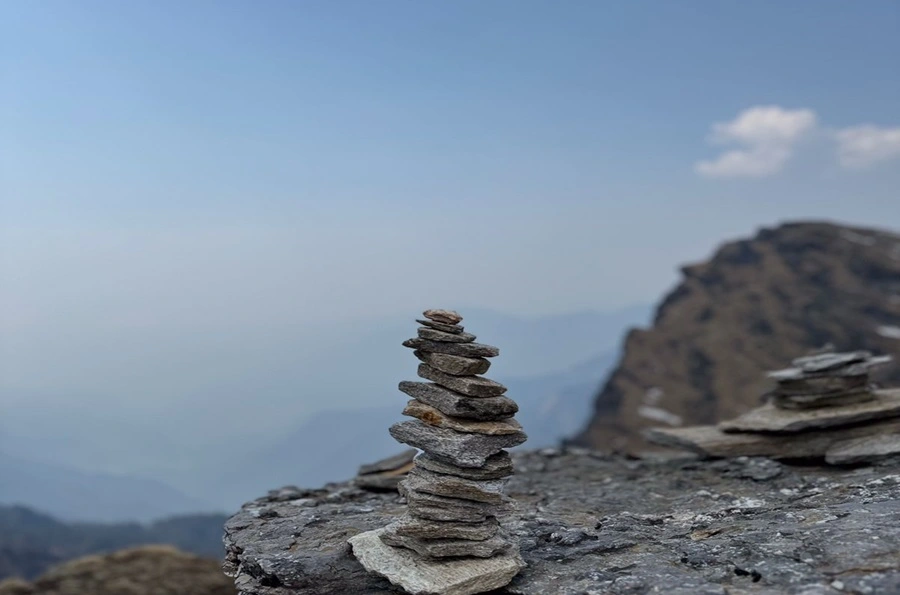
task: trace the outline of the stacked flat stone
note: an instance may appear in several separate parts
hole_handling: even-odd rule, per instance
[[[517,553],[514,543],[498,522],[497,515],[509,502],[502,492],[508,477],[513,474],[512,461],[506,449],[523,443],[527,438],[519,423],[512,418],[519,408],[515,402],[503,395],[507,389],[502,384],[480,376],[490,368],[489,358],[499,355],[497,347],[475,343],[476,336],[466,332],[460,324],[462,317],[455,312],[444,310],[426,310],[417,337],[403,342],[421,362],[417,374],[427,382],[401,381],[399,389],[412,398],[402,413],[415,419],[394,424],[390,429],[391,435],[399,441],[424,451],[415,458],[413,467],[398,489],[408,502],[408,513],[387,528],[379,535],[384,544],[408,549],[427,559],[467,557],[486,558]]]
[[[867,350],[846,353],[826,353],[803,357],[793,360],[792,367],[772,372],[767,375],[777,382],[777,386],[770,394],[772,403],[777,407],[784,409],[809,409],[847,405],[866,402],[875,398],[869,379],[870,368],[889,362],[890,356],[873,357]]]

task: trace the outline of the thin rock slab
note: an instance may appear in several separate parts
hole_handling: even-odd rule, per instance
[[[432,383],[405,381],[400,381],[399,390],[419,401],[436,409],[449,416],[482,421],[495,421],[512,417],[518,410],[518,406],[513,400],[503,396],[484,398],[474,398],[466,396]]]
[[[464,327],[457,324],[447,324],[425,319],[415,319],[419,324],[442,331],[455,334],[460,333],[464,331]]]
[[[402,548],[391,547],[383,542],[381,538],[384,528],[356,535],[348,540],[354,555],[368,572],[382,576],[411,595],[472,595],[498,589],[508,584],[526,566],[518,552],[513,550],[503,555],[486,558],[465,558],[435,561],[424,560],[415,552]]]
[[[855,390],[842,393],[827,395],[799,395],[787,396],[775,395],[772,399],[772,403],[777,407],[785,409],[798,410],[806,410],[816,408],[839,407],[872,401],[875,398],[871,390]]]
[[[417,337],[404,341],[403,346],[414,349],[423,351],[470,357],[495,357],[499,355],[499,348],[492,346],[475,342],[467,343],[456,343],[428,340]]]
[[[427,452],[432,456],[461,467],[483,467],[487,458],[498,453],[502,450],[524,443],[528,437],[522,432],[516,434],[493,436],[458,432],[454,430],[432,426],[418,420],[412,420],[396,423],[390,427],[389,432],[396,440]]]
[[[489,558],[510,549],[512,545],[508,535],[502,532],[486,540],[474,541],[459,539],[425,539],[395,535],[388,529],[381,536],[382,541],[390,546],[407,548],[416,552],[425,558],[438,559],[443,558],[468,556],[480,558]]]
[[[470,397],[478,397],[478,398],[499,396],[506,392],[507,388],[502,384],[492,380],[476,376],[455,376],[443,373],[422,362],[418,367],[418,376],[454,391]]]
[[[460,323],[463,319],[463,317],[455,311],[442,309],[430,309],[423,312],[424,317],[430,320],[441,323],[454,325]]]
[[[764,456],[776,459],[822,458],[833,445],[845,440],[900,432],[900,417],[874,423],[780,435],[757,433],[724,433],[716,426],[700,426],[681,428],[654,428],[645,434],[650,441],[662,445],[685,449],[707,457],[717,457]]]
[[[884,390],[875,392],[871,401],[844,406],[801,410],[786,410],[769,404],[746,413],[734,419],[720,423],[718,427],[725,433],[742,432],[790,433],[845,426],[867,421],[885,419],[900,416],[900,390]]]
[[[894,433],[887,433],[842,441],[832,445],[825,454],[826,463],[837,465],[844,465],[876,462],[900,454],[900,434]]]
[[[454,498],[450,498],[408,489],[406,479],[399,486],[399,493],[407,499],[409,516],[428,520],[445,522],[482,523],[495,516],[501,508],[495,505]]]
[[[417,333],[419,338],[431,341],[458,343],[462,344],[475,342],[476,336],[472,334],[464,332],[452,333],[442,331],[428,327],[419,327]]]
[[[453,355],[427,352],[417,350],[413,353],[419,360],[444,373],[459,376],[466,376],[483,374],[487,372],[491,365],[490,361],[484,358],[475,358]]]
[[[400,519],[385,527],[389,533],[402,537],[410,537],[420,539],[460,539],[474,541],[479,541],[489,539],[495,536],[500,530],[500,525],[498,519],[492,517],[481,523],[445,522],[416,518],[406,515]]]
[[[491,504],[500,504],[504,502],[503,491],[507,481],[503,479],[493,480],[473,480],[436,473],[415,466],[405,480],[405,487],[420,492],[433,494],[446,497],[469,500]]]
[[[508,452],[504,450],[499,453],[488,458],[483,466],[478,468],[464,468],[440,460],[421,452],[415,459],[415,466],[436,473],[475,480],[488,480],[505,478],[514,474],[514,465]]]
[[[466,433],[475,433],[489,435],[500,435],[515,434],[523,431],[522,426],[513,417],[497,421],[478,421],[450,416],[431,406],[412,398],[407,404],[402,413],[408,416],[416,418],[432,426],[447,428]]]
[[[402,452],[369,464],[361,465],[358,471],[358,475],[365,475],[395,470],[408,466],[413,460],[417,453],[417,449],[407,449]]]

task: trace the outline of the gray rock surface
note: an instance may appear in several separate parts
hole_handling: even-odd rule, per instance
[[[476,433],[490,435],[497,435],[514,434],[524,431],[520,423],[512,418],[495,421],[480,421],[448,416],[437,409],[413,399],[409,401],[403,411],[404,415],[416,418],[430,425],[447,428],[466,433]]]
[[[412,420],[396,423],[390,427],[389,432],[396,440],[427,452],[436,458],[461,467],[480,467],[484,465],[487,458],[498,453],[502,450],[521,444],[527,439],[523,432],[507,435],[489,435],[458,432],[454,430],[432,426],[418,420]]]
[[[499,355],[499,348],[492,346],[473,342],[471,343],[455,343],[436,341],[432,341],[420,338],[412,338],[403,342],[403,346],[417,350],[476,358],[479,357],[495,357]]]
[[[418,375],[422,378],[429,380],[441,386],[470,397],[492,397],[501,395],[507,391],[506,387],[500,383],[486,378],[475,376],[456,376],[443,373],[424,363],[418,366]]]
[[[517,470],[505,492],[516,499],[517,508],[502,513],[502,521],[517,543],[528,566],[495,595],[558,595],[667,593],[673,595],[732,594],[838,595],[842,593],[883,594],[900,592],[900,459],[860,468],[786,466],[766,459],[699,460],[685,459],[650,461],[549,450],[514,454]],[[382,595],[402,593],[388,580],[369,574],[351,552],[346,540],[363,532],[384,527],[402,515],[405,507],[399,495],[367,492],[348,484],[330,484],[326,489],[294,491],[292,500],[261,499],[248,503],[225,524],[226,571],[235,578],[242,595]],[[385,545],[387,555],[415,555]],[[398,561],[397,573],[410,563]]]
[[[417,350],[413,354],[421,361],[444,373],[460,376],[483,374],[487,372],[490,367],[491,363],[488,359],[482,358],[475,358],[453,355],[427,352]]]
[[[401,381],[399,385],[399,390],[421,402],[431,406],[450,416],[486,421],[505,419],[514,415],[518,410],[518,405],[512,400],[503,396],[480,398],[468,397],[432,383]]]

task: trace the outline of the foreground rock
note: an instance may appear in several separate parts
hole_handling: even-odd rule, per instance
[[[671,593],[677,595],[900,593],[900,459],[890,459],[872,466],[848,470],[834,467],[793,467],[758,458],[712,461],[685,459],[655,461],[596,456],[581,451],[565,453],[546,451],[513,454],[516,472],[504,491],[517,501],[517,508],[500,514],[500,520],[520,546],[526,566],[499,594],[555,595]],[[226,568],[244,595],[381,595],[403,593],[386,579],[369,574],[352,553],[347,539],[384,526],[399,517],[406,506],[397,494],[368,492],[346,483],[329,485],[327,489],[296,491],[293,500],[274,501],[267,497],[246,504],[226,525]]]
[[[235,595],[235,588],[231,581],[223,575],[217,561],[198,557],[167,546],[147,546],[124,550],[101,556],[89,556],[65,563],[52,569],[31,583],[15,580],[0,582],[0,595]]]

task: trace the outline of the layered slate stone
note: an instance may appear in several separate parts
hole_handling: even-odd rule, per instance
[[[454,333],[446,332],[432,328],[426,327],[420,327],[417,332],[419,338],[431,341],[457,343],[470,343],[475,341],[476,336],[465,332]]]
[[[444,522],[415,518],[407,515],[385,527],[388,533],[401,537],[408,537],[420,539],[458,539],[476,541],[485,540],[495,536],[500,529],[500,525],[496,518],[490,518],[480,523]]]
[[[482,434],[464,433],[449,429],[432,426],[418,420],[395,423],[388,431],[396,440],[425,451],[435,457],[462,467],[481,467],[486,463],[486,459],[506,448],[514,447],[526,441],[527,437],[524,433],[491,436]]]
[[[426,469],[432,472],[474,480],[483,480],[500,479],[513,475],[514,471],[512,460],[508,452],[504,450],[499,453],[488,458],[483,466],[478,468],[466,468],[451,464],[424,453],[419,454],[415,460],[416,467]]]
[[[526,565],[517,551],[510,551],[489,558],[461,557],[448,560],[432,560],[404,547],[394,547],[387,544],[381,539],[383,529],[355,535],[349,541],[354,555],[367,571],[380,575],[409,593],[417,595],[470,595],[491,591],[506,586]]]
[[[456,312],[451,310],[437,309],[428,309],[423,314],[427,319],[444,324],[455,325],[460,323],[464,318]]]
[[[419,337],[403,341],[403,346],[413,349],[435,353],[439,353],[469,357],[495,357],[499,355],[499,349],[493,346],[482,344],[476,342],[466,343],[456,343],[426,340]]]
[[[430,382],[401,382],[398,389],[412,397],[402,413],[415,419],[394,424],[388,431],[397,440],[425,452],[415,458],[397,489],[406,502],[406,514],[383,529],[355,536],[353,548],[369,570],[387,576],[402,576],[385,567],[393,560],[389,552],[395,550],[427,568],[438,569],[437,562],[482,559],[503,561],[501,569],[516,563],[518,547],[509,534],[503,530],[496,517],[508,511],[510,501],[503,493],[507,478],[514,472],[507,449],[519,445],[527,439],[520,424],[512,418],[519,406],[505,395],[506,386],[478,375],[490,369],[488,358],[500,354],[496,347],[476,343],[475,335],[465,332],[460,323],[463,318],[453,311],[428,310],[417,331],[418,336],[404,342],[421,362],[417,375]],[[466,586],[459,594],[480,592],[495,578],[484,575],[479,583]],[[417,568],[409,573],[416,578],[424,578]],[[412,582],[399,581],[408,591]]]
[[[438,322],[426,319],[418,319],[415,321],[422,325],[442,331],[456,334],[464,331],[464,327],[458,324],[452,325]]]
[[[443,373],[423,363],[418,366],[418,376],[454,391],[470,397],[489,397],[500,396],[508,390],[505,386],[492,380],[475,376],[455,376]]]
[[[476,433],[490,435],[500,435],[515,434],[522,431],[522,427],[515,419],[511,418],[495,421],[481,421],[449,416],[435,408],[413,399],[409,401],[403,411],[404,415],[416,418],[432,426],[442,427],[466,433]]]
[[[504,501],[502,492],[506,483],[504,479],[492,480],[474,480],[436,473],[421,469],[413,469],[404,481],[406,488],[426,493],[453,498],[457,498],[492,504],[500,504]]]
[[[415,350],[414,355],[421,361],[427,364],[433,368],[445,373],[457,376],[465,376],[483,374],[489,370],[491,364],[489,360],[484,358],[474,358]]]
[[[449,416],[482,421],[494,421],[512,417],[518,410],[518,405],[510,399],[503,396],[484,398],[470,398],[435,384],[419,382],[404,381],[399,384],[399,389],[406,394],[423,403],[431,406]]]
[[[408,548],[426,557],[435,558],[470,556],[481,558],[489,558],[510,548],[509,536],[502,533],[488,539],[475,541],[462,539],[425,539],[402,536],[391,533],[388,528],[381,536],[382,541],[389,545]]]

